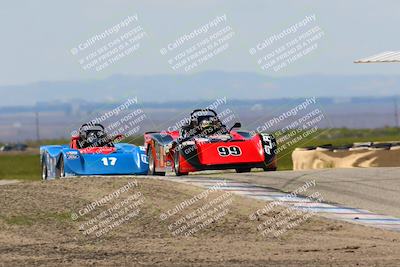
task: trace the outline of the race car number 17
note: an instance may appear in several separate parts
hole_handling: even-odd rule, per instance
[[[109,157],[107,158],[105,157],[100,160],[102,161],[104,166],[114,166],[116,164],[117,158],[113,157]]]

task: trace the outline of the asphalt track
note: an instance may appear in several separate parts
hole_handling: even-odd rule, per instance
[[[400,231],[399,190],[399,178],[400,168],[374,168],[358,169],[331,169],[307,171],[263,172],[256,172],[243,174],[229,173],[214,173],[191,175],[182,177],[170,176],[154,178],[190,184],[210,189],[217,186],[220,190],[229,191],[247,197],[264,201],[268,203],[275,202],[285,206],[319,215],[327,218],[359,224],[372,227],[396,231]],[[255,220],[259,213],[251,214],[250,219]],[[296,194],[288,194],[295,191]]]
[[[351,168],[347,169],[326,169],[320,170],[298,171],[262,172],[240,173],[242,174],[230,173],[224,173],[201,175],[196,175],[197,177],[210,178],[224,178],[234,180],[238,182],[245,182],[276,189],[286,192],[291,192],[302,186],[307,182],[315,180],[315,187],[308,188],[308,192],[319,192],[323,197],[325,202],[339,204],[346,206],[368,210],[377,213],[391,216],[400,217],[400,168]]]

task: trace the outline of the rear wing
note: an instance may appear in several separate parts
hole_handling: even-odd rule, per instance
[[[387,51],[375,55],[357,60],[354,61],[354,63],[396,63],[400,62],[400,51]]]
[[[161,132],[147,132],[144,134],[145,144],[148,143],[152,140],[160,144],[161,145],[165,145],[171,143],[176,139],[179,137],[179,132],[172,132],[165,131]]]

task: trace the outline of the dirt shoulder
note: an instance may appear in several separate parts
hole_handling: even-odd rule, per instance
[[[400,258],[400,233],[392,232],[328,220],[313,216],[292,229],[276,237],[271,233],[263,236],[257,226],[265,220],[279,216],[283,209],[275,209],[253,221],[248,218],[256,209],[264,207],[265,203],[235,196],[228,202],[229,197],[223,198],[225,192],[210,192],[205,198],[204,189],[177,183],[143,178],[90,177],[59,180],[44,182],[28,182],[1,186],[0,225],[0,261],[3,266],[40,265],[50,266],[59,265],[95,265],[200,266],[291,266],[295,265],[308,266],[350,266],[363,265],[392,266],[397,265]],[[181,218],[191,218],[195,211],[199,214],[206,211],[205,207],[211,205],[209,212],[224,203],[228,203],[223,210],[229,212],[213,220],[209,224],[187,236],[178,231]],[[127,212],[133,216],[119,224],[105,222],[108,213],[113,214],[127,208],[129,203],[132,207]],[[88,231],[95,225],[101,225],[100,229],[111,229],[100,235],[100,230]],[[91,210],[91,203],[102,201],[107,196],[109,200]],[[223,199],[214,206],[210,204],[217,199]],[[120,190],[128,185],[132,186],[124,192]],[[78,215],[78,220],[72,220],[71,215]],[[165,220],[160,219],[161,214],[165,214]],[[124,218],[129,217],[125,212]]]

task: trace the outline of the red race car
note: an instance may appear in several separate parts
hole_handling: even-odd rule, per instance
[[[275,153],[276,147],[276,143],[275,139],[271,134],[259,133],[255,133],[239,130],[233,130],[241,127],[241,124],[237,122],[229,129],[222,123],[214,110],[208,109],[198,109],[191,112],[190,120],[187,124],[183,125],[179,131],[146,132],[144,136],[149,165],[148,175],[165,175],[166,171],[174,171],[177,176],[186,175],[190,172],[206,170],[217,170],[234,169],[238,172],[249,172],[253,168],[262,168],[266,171],[274,171],[277,167],[277,162]]]

